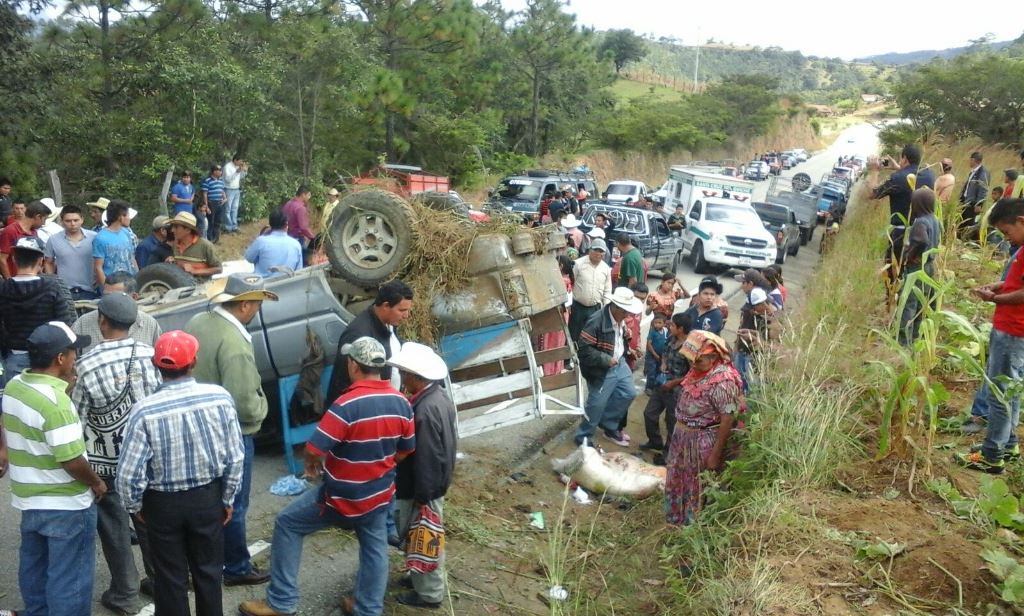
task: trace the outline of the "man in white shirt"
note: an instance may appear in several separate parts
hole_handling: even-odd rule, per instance
[[[591,241],[589,253],[576,260],[574,267],[573,301],[568,325],[571,338],[574,342],[578,342],[580,332],[590,316],[596,312],[608,301],[604,299],[612,293],[612,280],[611,269],[604,260],[608,248],[603,239],[596,238]]]
[[[224,217],[224,226],[223,231],[229,233],[237,233],[239,229],[238,216],[241,199],[241,182],[248,173],[249,166],[241,157],[241,155],[236,153],[230,162],[226,163],[223,168],[223,180],[225,185],[227,200]]]

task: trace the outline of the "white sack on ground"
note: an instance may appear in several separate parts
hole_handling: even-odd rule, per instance
[[[602,454],[592,447],[582,446],[565,459],[552,459],[552,467],[555,472],[566,474],[586,489],[598,494],[606,493],[610,495],[643,498],[664,490],[665,468],[652,465],[633,455],[617,452]]]

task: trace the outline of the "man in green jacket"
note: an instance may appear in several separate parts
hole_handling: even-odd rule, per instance
[[[261,380],[255,360],[251,338],[245,326],[257,315],[264,300],[277,301],[276,294],[266,291],[262,277],[252,274],[234,274],[224,279],[223,286],[214,285],[209,293],[211,303],[216,305],[212,311],[196,315],[186,324],[185,331],[201,341],[193,376],[198,382],[220,385],[228,391],[234,400],[242,433],[245,453],[242,482],[234,500],[233,515],[224,530],[224,585],[229,586],[262,584],[269,580],[269,574],[254,567],[247,546],[245,520],[250,494],[254,453],[254,438],[268,412],[268,405],[261,386]]]

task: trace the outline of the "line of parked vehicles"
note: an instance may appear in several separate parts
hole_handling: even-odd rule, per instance
[[[754,201],[755,180],[749,178],[750,169],[755,160],[745,170],[744,177],[736,177],[736,167],[718,167],[706,164],[672,166],[662,187],[654,191],[643,182],[625,179],[611,181],[602,192],[592,172],[586,169],[565,172],[534,170],[504,178],[491,194],[486,209],[522,215],[527,222],[537,219],[543,195],[561,191],[564,187],[583,188],[591,195],[601,195],[601,199],[589,198],[583,218],[583,228],[594,225],[594,218],[599,212],[612,220],[617,231],[629,234],[643,254],[650,269],[674,271],[680,263],[688,261],[696,273],[706,273],[718,268],[762,268],[772,263],[783,263],[813,239],[818,222],[842,219],[852,186],[864,163],[851,159],[840,164],[816,182],[806,172],[787,177],[765,170],[770,183],[764,201]],[[808,159],[805,150],[793,150],[779,154],[779,164],[790,167]],[[686,223],[682,231],[674,231],[667,225],[667,216],[675,211],[680,207]],[[663,206],[663,214],[649,206],[652,202]]]

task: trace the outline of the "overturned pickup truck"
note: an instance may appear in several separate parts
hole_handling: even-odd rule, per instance
[[[438,329],[437,348],[450,368],[449,389],[458,408],[460,436],[467,436],[551,414],[582,414],[583,388],[572,342],[535,352],[534,341],[546,332],[567,332],[563,310],[568,296],[554,255],[565,247],[564,236],[553,229],[540,243],[528,230],[510,235],[477,230],[466,257],[471,284],[459,292],[415,300],[416,310],[430,310]],[[332,363],[340,337],[355,315],[369,305],[378,284],[402,274],[413,244],[414,210],[396,195],[375,189],[348,194],[333,211],[325,232],[325,247],[330,263],[272,277],[265,283],[281,300],[266,303],[247,328],[252,335],[256,359],[272,409],[264,428],[268,441],[282,426],[272,418],[280,416],[277,382],[300,372],[316,347],[321,347],[320,362]],[[211,309],[204,286],[186,277],[161,275],[143,285],[141,304],[166,330],[182,328],[193,315]],[[562,362],[568,369],[545,377],[542,365]],[[557,399],[549,392],[569,388]],[[457,216],[448,212],[437,212],[432,215]]]

